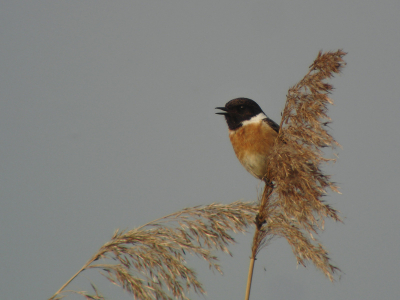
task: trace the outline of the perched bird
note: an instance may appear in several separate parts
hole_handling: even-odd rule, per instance
[[[266,177],[268,162],[268,157],[279,131],[279,125],[267,117],[267,116],[256,102],[247,98],[237,98],[226,103],[225,107],[215,107],[223,111],[215,114],[224,115],[229,129],[229,136],[235,153],[240,162],[248,172],[257,178],[267,181]]]

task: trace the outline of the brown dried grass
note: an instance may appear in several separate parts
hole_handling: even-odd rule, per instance
[[[189,253],[202,258],[209,263],[209,268],[222,273],[218,260],[212,251],[217,249],[231,255],[228,246],[234,243],[232,232],[244,232],[249,225],[253,223],[258,208],[255,203],[235,202],[227,205],[221,204],[212,204],[200,207],[188,208],[164,217],[132,230],[126,231],[116,231],[110,241],[103,245],[95,255],[50,299],[59,299],[62,295],[64,288],[77,276],[84,270],[96,268],[110,281],[133,295],[135,299],[189,299],[186,294],[191,290],[199,294],[205,294],[202,284],[197,280],[196,273],[187,266],[184,256]],[[92,285],[96,295],[90,295],[86,292],[74,292],[82,295],[89,299],[102,299],[102,297]],[[102,259],[104,263],[93,263]]]
[[[314,236],[324,228],[325,219],[329,218],[335,221],[341,221],[337,211],[323,200],[329,189],[338,193],[338,187],[331,181],[331,177],[322,171],[322,165],[336,160],[324,157],[323,148],[328,147],[334,149],[339,145],[326,129],[330,119],[327,114],[327,105],[334,103],[328,96],[334,88],[325,81],[332,78],[334,73],[340,73],[345,64],[342,58],[346,53],[340,50],[334,52],[320,52],[303,79],[289,90],[280,125],[280,131],[269,159],[269,165],[266,184],[261,198],[257,220],[257,226],[252,248],[252,258],[255,259],[256,255],[266,244],[272,236],[284,237],[288,241],[299,264],[305,266],[306,262],[310,261],[332,281],[334,273],[340,270],[332,264],[327,252]]]

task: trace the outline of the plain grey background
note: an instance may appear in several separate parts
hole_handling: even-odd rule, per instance
[[[332,133],[342,146],[338,162],[327,170],[340,185],[342,194],[331,194],[326,200],[341,212],[345,224],[328,222],[321,238],[335,263],[344,273],[339,281],[331,283],[311,265],[306,268],[298,267],[286,241],[277,240],[259,255],[255,269],[252,299],[398,299],[400,292],[399,152],[400,18],[399,0],[308,1],[244,1],[232,0],[210,1],[102,1],[0,1],[0,200],[0,299],[47,299],[83,265],[99,247],[109,239],[116,228],[132,228],[182,208],[215,202],[229,203],[239,199],[251,201],[256,199],[259,182],[244,170],[234,155],[223,118],[214,114],[216,106],[222,106],[230,99],[241,96],[255,99],[272,120],[279,122],[288,88],[301,79],[320,50],[336,50],[340,48],[349,53],[345,58],[348,64],[341,75],[333,79],[335,106],[330,107]],[[231,247],[234,257],[220,256],[225,275],[213,274],[201,260],[190,259],[207,291],[206,299],[243,299],[250,252],[251,233],[237,237],[238,245]],[[71,288],[89,290],[91,279],[109,299],[127,299],[131,298],[89,270],[76,279]]]

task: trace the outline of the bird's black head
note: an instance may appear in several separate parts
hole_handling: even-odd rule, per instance
[[[230,130],[234,130],[242,126],[242,122],[249,120],[263,112],[259,105],[254,101],[250,99],[246,98],[238,98],[230,101],[226,103],[225,107],[217,107],[215,108],[224,111],[216,113],[217,114],[224,115],[227,123]]]

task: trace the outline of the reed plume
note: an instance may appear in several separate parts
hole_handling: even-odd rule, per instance
[[[328,104],[334,104],[329,95],[334,87],[325,81],[336,73],[340,73],[345,64],[342,58],[346,53],[340,50],[334,52],[320,52],[307,73],[299,83],[289,89],[280,124],[280,130],[269,158],[268,172],[266,176],[264,192],[259,202],[259,210],[256,220],[256,230],[253,241],[246,296],[249,300],[250,289],[255,258],[258,253],[267,243],[272,236],[285,237],[293,251],[298,263],[304,266],[309,260],[332,281],[334,272],[340,270],[332,264],[327,252],[314,236],[318,234],[318,229],[323,229],[325,218],[330,218],[336,221],[340,221],[337,211],[323,200],[328,189],[338,192],[337,186],[331,181],[331,177],[323,172],[321,168],[323,164],[336,160],[324,157],[323,148],[328,147],[333,149],[339,145],[326,129],[331,119],[327,116]]]
[[[187,266],[184,257],[188,253],[202,258],[208,263],[210,268],[222,273],[217,257],[213,254],[213,250],[220,250],[231,255],[228,246],[235,242],[231,232],[244,232],[249,225],[253,223],[258,208],[255,203],[235,202],[231,204],[213,204],[185,209],[148,223],[138,228],[127,231],[116,231],[110,241],[103,245],[95,255],[67,282],[50,298],[51,300],[61,298],[67,285],[84,270],[91,269],[98,269],[110,281],[133,295],[135,299],[145,300],[150,299],[189,299],[187,295],[190,289],[199,294],[205,294],[202,284],[198,280],[195,272]],[[89,299],[103,299],[93,284],[95,295],[81,291],[77,292],[69,291],[80,294]],[[103,263],[94,263],[100,261]]]

